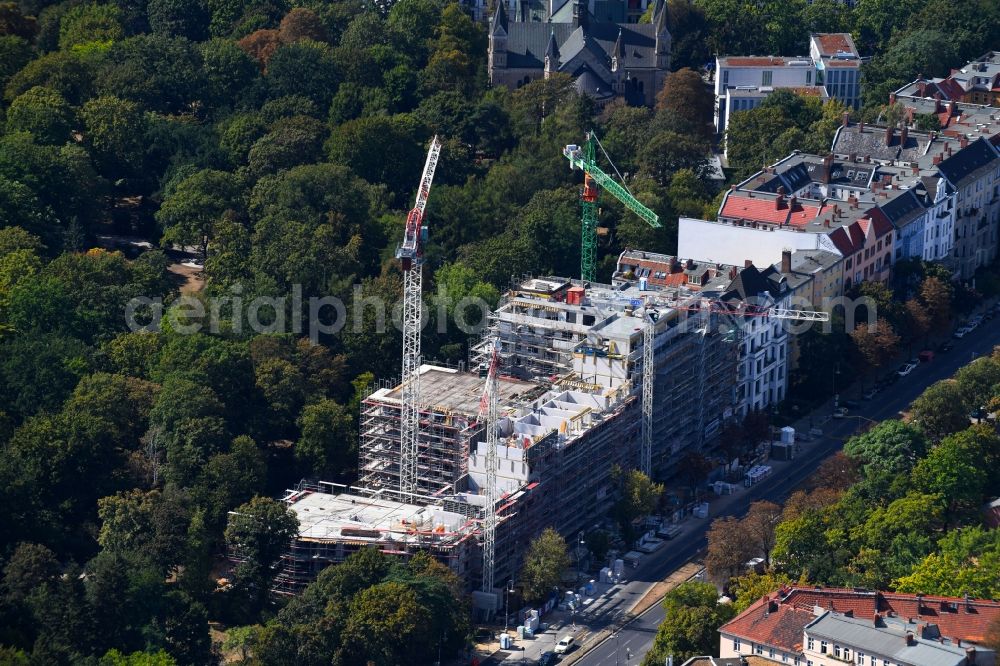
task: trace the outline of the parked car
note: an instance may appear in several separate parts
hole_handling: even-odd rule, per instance
[[[848,409],[843,407],[839,407],[834,409],[832,416],[837,419],[841,419],[845,417],[848,413]]]
[[[955,331],[952,336],[957,339],[960,339],[972,331],[972,329],[966,326],[963,326]]]
[[[930,350],[923,350],[918,354],[918,358],[920,362],[929,362],[933,361],[934,357],[934,351]]]
[[[898,369],[897,373],[900,377],[904,377],[908,375],[916,368],[918,364],[911,361],[904,364]]]
[[[573,648],[574,644],[574,637],[570,636],[564,636],[556,645],[554,649],[555,653],[560,654],[566,654]]]
[[[546,651],[541,654],[538,663],[539,666],[550,666],[556,663],[557,658],[555,653],[551,651]]]
[[[938,347],[937,351],[940,353],[946,353],[950,351],[954,348],[954,344],[950,342],[945,342]]]

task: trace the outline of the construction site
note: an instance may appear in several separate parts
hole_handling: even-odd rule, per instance
[[[301,533],[284,559],[277,592],[295,592],[324,568],[362,547],[374,547],[397,557],[425,550],[465,579],[477,609],[489,616],[498,609],[501,588],[518,573],[532,540],[549,526],[568,538],[603,525],[621,490],[615,470],[639,469],[654,478],[669,479],[687,452],[709,457],[725,421],[742,415],[746,322],[816,315],[779,309],[775,298],[759,304],[762,289],[780,295],[756,268],[708,264],[640,251],[623,251],[610,285],[593,280],[598,190],[607,191],[654,228],[659,218],[594,163],[596,138],[591,133],[583,147],[568,145],[563,155],[585,174],[581,197],[583,241],[581,279],[526,276],[514,283],[488,318],[481,340],[470,348],[469,370],[426,364],[421,356],[423,213],[441,146],[435,137],[431,144],[417,196],[397,253],[404,276],[402,373],[399,381],[384,382],[363,398],[359,418],[359,482],[350,489],[327,484],[290,491],[284,499],[301,523]]]

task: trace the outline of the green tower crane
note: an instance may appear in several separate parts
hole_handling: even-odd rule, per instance
[[[584,185],[581,195],[582,221],[581,238],[581,279],[588,281],[596,280],[596,262],[598,199],[600,188],[609,192],[627,208],[635,213],[652,227],[657,228],[661,226],[655,213],[637,200],[624,185],[619,183],[597,166],[595,146],[601,146],[595,133],[591,130],[586,136],[583,146],[567,145],[562,154],[569,160],[571,169],[580,168],[584,173]]]

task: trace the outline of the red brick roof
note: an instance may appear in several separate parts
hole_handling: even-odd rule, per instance
[[[859,60],[843,60],[832,59],[824,61],[825,67],[853,67],[855,68],[860,67],[861,61]]]
[[[856,617],[873,617],[875,612],[937,625],[941,635],[947,638],[981,643],[991,622],[1000,616],[1000,602],[987,600],[965,600],[960,598],[924,596],[918,608],[917,595],[891,592],[869,592],[838,588],[810,588],[794,587],[758,600],[745,611],[719,629],[721,632],[751,641],[792,651],[801,651],[802,630],[813,618],[812,609],[816,606],[842,613],[850,612]]]
[[[790,208],[786,199],[784,204],[777,206],[775,197],[756,195],[752,197],[746,196],[730,195],[726,200],[720,215],[724,217],[776,224],[789,224],[795,226],[802,226],[815,219],[819,212],[819,207],[801,204],[797,202]]]
[[[725,64],[731,66],[746,66],[750,67],[763,66],[781,66],[785,64],[785,60],[780,57],[764,57],[750,56],[748,57],[729,57],[725,58]]]
[[[937,83],[938,87],[943,93],[948,100],[960,101],[965,94],[965,89],[953,79],[947,78]]]
[[[852,43],[844,33],[825,33],[815,35],[823,55],[835,55],[839,52],[853,53],[855,49]]]

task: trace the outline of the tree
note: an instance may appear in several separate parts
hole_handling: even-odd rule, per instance
[[[202,44],[200,48],[206,84],[207,97],[215,108],[236,107],[240,99],[259,77],[259,68],[253,58],[231,40],[216,38]]]
[[[324,124],[318,120],[305,116],[297,116],[292,118],[282,119],[272,124],[270,131],[254,143],[247,156],[250,172],[256,177],[286,169],[299,165],[318,161],[322,153],[322,142],[326,132]]]
[[[37,85],[13,100],[7,113],[7,132],[23,131],[30,132],[39,143],[61,144],[67,141],[75,120],[75,114],[67,101],[55,90]]]
[[[894,582],[894,587],[901,592],[958,597],[968,594],[973,598],[985,599],[994,598],[1000,593],[1000,584],[995,573],[1000,565],[1000,530],[987,530],[976,526],[952,530],[944,535],[938,543],[936,552],[931,552],[906,575]]]
[[[154,653],[144,652],[135,652],[128,654],[124,654],[113,648],[100,659],[98,666],[175,666],[177,663],[174,658],[162,649]]]
[[[741,613],[754,603],[763,597],[776,591],[795,582],[785,574],[769,572],[761,574],[751,571],[734,579],[731,585],[731,591],[735,598],[733,604],[735,613]]]
[[[988,454],[971,431],[965,431],[942,439],[913,469],[912,476],[914,488],[928,494],[936,494],[947,499],[948,507],[948,517],[953,521],[957,518],[974,515],[981,504],[987,487],[988,473],[983,464]],[[997,445],[997,437],[987,434],[993,445]]]
[[[838,451],[821,463],[809,478],[809,487],[814,490],[822,488],[837,491],[845,491],[860,479],[860,461],[847,455],[844,451]]]
[[[301,436],[295,447],[295,454],[315,475],[341,477],[356,464],[355,439],[353,417],[344,407],[332,400],[323,400],[319,402],[305,407],[300,418]]]
[[[267,61],[267,82],[275,97],[294,95],[299,95],[310,99],[320,108],[327,108],[336,91],[339,79],[331,48],[327,44],[306,39],[300,40],[279,46]]]
[[[93,3],[74,6],[63,15],[59,22],[59,48],[66,51],[75,47],[95,42],[110,44],[125,37],[121,9],[115,4],[110,3],[104,4]]]
[[[1000,360],[990,357],[984,357],[975,360],[959,369],[954,377],[965,404],[974,409],[984,406],[990,398],[999,393],[998,386],[1000,382]]]
[[[725,585],[730,579],[739,576],[745,570],[745,564],[749,558],[749,550],[748,545],[745,541],[733,536],[740,533],[740,521],[734,517],[728,516],[714,519],[706,535],[707,541],[707,552],[705,560],[706,569],[710,578],[721,585]]]
[[[102,95],[113,95],[138,102],[144,109],[167,113],[184,111],[200,99],[204,91],[200,54],[189,41],[181,37],[170,37],[162,35],[135,35],[113,45],[98,78],[97,87]]]
[[[930,322],[931,330],[939,333],[948,329],[951,324],[951,314],[953,291],[951,284],[937,277],[931,276],[926,278],[921,282],[919,290],[921,300],[925,306]]]
[[[147,127],[146,121],[140,106],[135,102],[108,95],[98,97],[88,100],[82,109],[80,115],[84,125],[84,139],[99,166],[101,173],[113,178],[138,174],[143,167],[145,147],[144,138]]]
[[[209,19],[207,6],[203,0],[147,0],[147,12],[149,23],[153,33],[169,37],[182,37],[192,41],[202,41],[208,36],[208,27]]]
[[[950,434],[960,431],[969,425],[968,408],[958,384],[953,380],[943,380],[929,386],[911,405],[912,420],[920,426],[932,441],[938,441]]]
[[[698,72],[692,69],[684,68],[669,73],[664,81],[663,87],[657,95],[656,108],[658,112],[665,111],[675,115],[695,128],[700,128],[702,133],[708,134],[710,125],[708,120],[712,117],[714,101],[710,92]]]
[[[900,339],[890,323],[880,316],[873,327],[866,324],[859,324],[850,335],[854,346],[869,372],[875,372],[893,358],[897,352]]]
[[[674,659],[684,661],[695,655],[717,654],[720,648],[716,629],[736,615],[731,604],[718,604],[716,588],[709,583],[685,582],[666,594],[663,601],[666,617],[659,627],[651,651],[647,653],[643,661],[644,666],[651,666],[664,663],[668,655],[673,655]]]
[[[775,537],[775,530],[781,519],[781,507],[770,501],[758,501],[751,504],[747,514],[740,523],[741,532],[747,535],[749,544],[753,547],[752,553],[763,558],[765,565],[769,567],[771,563],[771,552],[774,547]]]
[[[399,582],[387,581],[361,591],[352,601],[342,639],[347,653],[381,665],[418,663],[418,655],[425,654],[424,645],[433,639],[423,630],[432,620],[431,614],[419,602],[415,591]]]
[[[927,443],[923,433],[916,426],[897,420],[888,420],[879,423],[863,434],[850,438],[845,445],[843,453],[860,464],[865,476],[870,477],[880,474],[897,475],[906,475],[927,452]]]
[[[298,533],[298,520],[284,503],[268,498],[258,496],[237,508],[230,514],[225,533],[227,547],[232,554],[241,560],[235,573],[238,585],[247,591],[255,602],[260,603],[268,592],[270,584],[276,574],[274,566],[289,548],[292,540]]]
[[[633,469],[624,474],[622,486],[622,494],[619,511],[622,517],[623,524],[627,525],[637,518],[654,513],[658,505],[659,499],[664,490],[663,484],[656,484],[645,474],[639,470]]]
[[[164,201],[156,216],[158,221],[164,228],[164,241],[185,245],[197,245],[201,247],[203,254],[207,254],[207,245],[213,226],[227,210],[238,210],[242,208],[240,184],[236,176],[227,172],[205,169],[196,172],[179,183],[176,188]]]
[[[639,155],[638,162],[640,169],[655,180],[660,186],[667,186],[674,175],[681,169],[690,170],[701,177],[707,169],[709,150],[707,143],[696,136],[670,131],[665,131],[657,134],[645,144]]]
[[[530,603],[543,602],[559,584],[563,573],[571,564],[565,540],[553,528],[547,528],[532,541],[527,552],[519,581],[522,587],[524,599]]]
[[[268,63],[281,44],[279,32],[273,29],[260,29],[246,36],[239,40],[238,46],[257,62],[261,70],[266,70]]]

